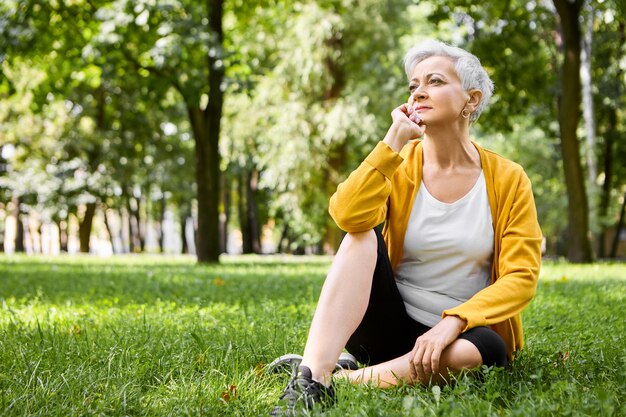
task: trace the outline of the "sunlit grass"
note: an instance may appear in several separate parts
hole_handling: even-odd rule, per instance
[[[73,416],[77,415],[130,416],[265,416],[285,384],[285,376],[264,374],[261,367],[282,353],[301,351],[328,264],[329,258],[269,257],[225,257],[220,265],[200,266],[190,257],[4,257],[0,257],[0,416]],[[625,341],[626,264],[571,265],[564,263],[547,263],[543,266],[538,294],[524,314],[527,346],[510,370],[485,371],[480,379],[465,377],[439,391],[420,387],[403,387],[385,391],[339,383],[339,404],[325,416],[558,416],[562,415],[623,416],[626,387],[626,354]]]

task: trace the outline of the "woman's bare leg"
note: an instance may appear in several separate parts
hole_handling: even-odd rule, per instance
[[[364,233],[347,234],[344,238],[334,259],[322,289],[320,297],[309,332],[301,366],[307,366],[311,369],[314,379],[327,384],[329,382],[337,360],[348,340],[361,322],[367,309],[371,290],[371,285],[377,260],[377,238],[375,232],[372,230]]]
[[[450,375],[456,375],[463,370],[473,369],[482,366],[482,357],[474,344],[464,339],[457,339],[442,352],[440,373],[427,378],[414,380],[411,377],[409,359],[410,352],[402,356],[389,361],[354,371],[341,371],[334,375],[338,377],[343,377],[348,379],[354,384],[371,383],[382,388],[392,387],[402,383],[410,384],[419,383],[423,385],[447,383]]]

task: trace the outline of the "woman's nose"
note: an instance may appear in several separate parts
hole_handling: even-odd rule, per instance
[[[419,88],[415,90],[413,94],[414,100],[422,99],[420,100],[422,100],[428,97],[428,95],[426,91],[420,88]]]

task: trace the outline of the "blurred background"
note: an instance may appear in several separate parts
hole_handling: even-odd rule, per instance
[[[407,99],[408,89],[401,58],[410,46],[428,37],[468,49],[479,57],[497,86],[492,104],[473,127],[472,137],[479,143],[522,164],[531,179],[545,241],[545,255],[582,262],[626,256],[624,209],[626,190],[626,38],[624,4],[619,0],[466,1],[350,0],[209,0],[202,2],[191,0],[3,0],[0,6],[0,251],[37,254],[88,253],[103,255],[134,253],[195,254],[199,262],[215,262],[221,254],[258,253],[333,254],[343,235],[327,214],[328,198],[382,137],[390,123],[389,111]]]

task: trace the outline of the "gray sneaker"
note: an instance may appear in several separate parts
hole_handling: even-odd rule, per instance
[[[286,354],[276,359],[266,367],[267,372],[272,373],[280,373],[282,372],[294,375],[302,360],[302,356],[297,354]],[[346,352],[342,352],[336,364],[335,371],[344,370],[357,370],[359,367],[356,358],[352,355]]]
[[[358,370],[359,368],[356,357],[351,354],[346,352],[342,352],[339,357],[337,362],[335,371],[342,370]]]
[[[327,387],[321,383],[312,379],[312,372],[307,366],[301,366],[297,375],[293,377],[285,389],[274,409],[270,412],[270,416],[278,416],[293,417],[298,415],[306,410],[309,410],[318,405],[323,406],[330,406],[335,404],[336,400],[336,396],[334,388],[332,384]]]

